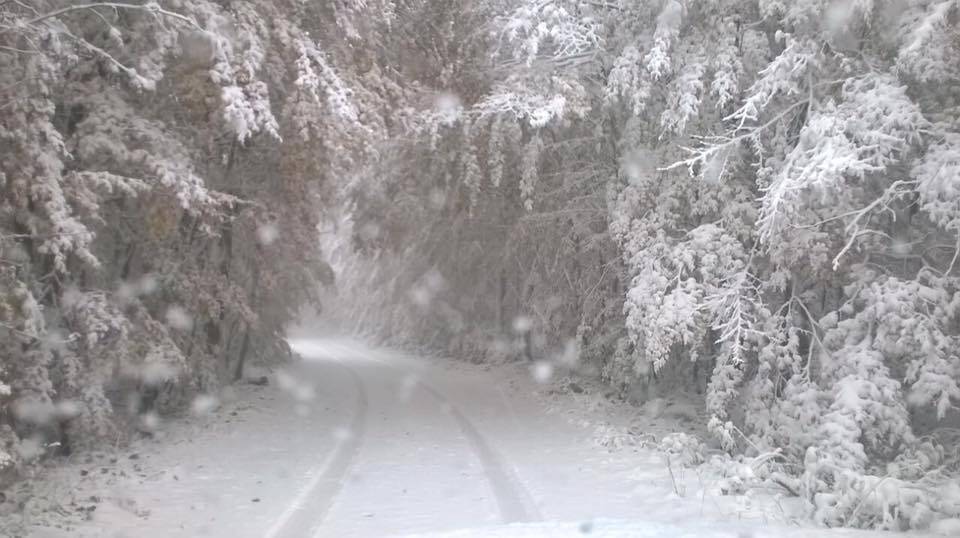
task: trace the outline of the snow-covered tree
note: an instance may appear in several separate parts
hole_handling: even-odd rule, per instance
[[[386,325],[390,334],[429,335],[446,346],[482,340],[468,349],[484,353],[516,338],[510,318],[533,322],[534,347],[548,353],[552,343],[575,337],[596,370],[618,387],[652,380],[694,388],[694,372],[710,372],[704,398],[712,431],[727,450],[783,450],[783,471],[824,523],[871,526],[926,525],[914,505],[893,507],[865,501],[888,463],[928,472],[916,455],[925,441],[939,438],[938,419],[957,414],[956,263],[960,249],[955,182],[960,169],[957,96],[960,6],[952,1],[867,2],[808,0],[617,1],[513,0],[447,6],[485,20],[494,30],[482,40],[469,31],[434,36],[443,51],[465,52],[448,64],[457,76],[420,77],[422,86],[458,95],[456,113],[440,116],[428,105],[417,116],[431,126],[393,155],[389,168],[369,172],[388,181],[377,204],[364,192],[356,227],[380,232],[377,242],[360,241],[395,263],[383,282],[396,288],[397,309],[410,309],[409,290],[428,272],[440,273],[449,285],[428,296],[432,308],[414,324]],[[478,189],[472,163],[476,151],[490,181]],[[406,198],[392,208],[383,201],[399,192]]]
[[[0,154],[0,364],[0,474],[39,455],[23,450],[29,437],[56,435],[76,446],[107,436],[114,440],[142,413],[162,413],[199,391],[212,391],[242,375],[245,362],[281,360],[282,328],[328,276],[315,232],[321,214],[340,195],[333,182],[383,138],[397,85],[375,67],[355,65],[363,57],[377,59],[374,50],[358,51],[354,44],[377,40],[390,26],[396,7],[389,1],[311,5],[293,1],[214,2],[181,0],[78,3],[60,0],[0,4]]]

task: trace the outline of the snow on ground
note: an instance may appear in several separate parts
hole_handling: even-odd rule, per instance
[[[287,506],[292,484],[337,442],[331,430],[341,424],[340,409],[332,404],[337,398],[350,398],[350,387],[331,383],[325,396],[305,403],[282,391],[268,387],[242,386],[218,409],[209,416],[169,425],[159,440],[142,439],[129,448],[97,454],[53,467],[46,481],[37,482],[33,509],[28,512],[28,524],[35,524],[29,536],[151,537],[156,536],[259,536],[257,529],[267,527]]]
[[[482,366],[373,349],[351,341],[326,339],[292,342],[305,361],[271,376],[270,386],[239,386],[212,414],[168,424],[159,437],[55,465],[43,480],[28,484],[30,537],[241,537],[518,536],[756,537],[881,536],[875,533],[810,528],[790,518],[790,500],[759,492],[738,496],[720,496],[714,477],[674,464],[669,469],[661,453],[639,446],[647,433],[659,439],[674,426],[690,427],[692,411],[680,401],[665,400],[643,410],[609,401],[592,387],[569,393],[559,392],[521,365]]]

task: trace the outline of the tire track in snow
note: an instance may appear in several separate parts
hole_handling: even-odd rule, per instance
[[[337,436],[336,444],[323,461],[307,473],[307,482],[299,489],[296,497],[265,534],[263,538],[301,538],[319,535],[319,529],[334,499],[343,486],[343,480],[362,444],[369,407],[369,399],[361,377],[351,368],[338,361],[331,361],[349,374],[356,388],[357,399],[355,413],[349,430],[342,435]]]
[[[466,438],[471,448],[478,458],[496,501],[502,522],[507,523],[541,521],[543,519],[532,497],[523,485],[519,478],[506,461],[493,447],[465,415],[445,396],[432,386],[419,379],[416,383],[437,400],[445,411],[452,417]],[[370,360],[402,374],[402,369],[376,357],[366,357]],[[509,411],[513,413],[512,407]]]
[[[444,409],[458,424],[478,458],[493,492],[503,523],[541,521],[542,517],[533,499],[510,466],[463,413],[435,388],[421,381],[419,384],[429,393],[440,402]]]

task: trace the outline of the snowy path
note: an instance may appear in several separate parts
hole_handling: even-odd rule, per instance
[[[534,381],[519,367],[491,368],[416,358],[337,340],[294,341],[295,349],[307,359],[275,377],[270,387],[243,387],[237,397],[206,422],[171,424],[169,438],[133,447],[135,454],[110,458],[116,465],[76,461],[56,471],[69,490],[61,504],[98,500],[90,520],[59,529],[37,525],[34,537],[97,536],[116,538],[204,537],[224,538],[378,537],[383,536],[647,536],[750,537],[877,536],[881,534],[803,528],[771,524],[777,514],[749,499],[716,498],[702,494],[706,484],[690,470],[680,480],[686,495],[679,497],[659,454],[644,450],[607,451],[593,443],[594,430],[573,425],[569,419],[584,401],[547,413]]]
[[[401,531],[408,532],[539,520],[538,508],[503,458],[461,409],[471,409],[476,401],[450,399],[450,380],[428,378],[424,362],[337,342],[299,342],[295,343],[296,350],[309,361],[304,367],[314,375],[322,393],[328,370],[338,367],[348,370],[356,381],[364,403],[354,415],[365,417],[350,431],[350,439],[363,441],[339,448],[344,464],[354,463],[348,474],[345,468],[330,466],[327,482],[338,482],[339,491],[331,496],[332,488],[317,488],[309,497],[316,510],[298,510],[298,519],[285,524],[283,516],[271,536],[380,536]],[[298,506],[303,501],[297,497],[291,506]],[[337,479],[347,473],[346,480]]]
[[[356,403],[350,427],[334,432],[336,443],[320,465],[310,470],[307,476],[307,480],[291,503],[265,534],[265,538],[275,538],[279,536],[310,536],[316,534],[331,501],[341,488],[344,477],[361,445],[368,418],[369,400],[362,380],[351,368],[343,367],[348,372],[356,392]]]

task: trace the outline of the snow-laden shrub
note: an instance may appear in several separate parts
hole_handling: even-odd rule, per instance
[[[702,467],[715,481],[716,488],[721,495],[745,495],[752,489],[762,487],[789,488],[790,484],[784,481],[782,458],[780,451],[773,451],[767,453],[750,456],[741,454],[731,455],[724,453],[714,453],[705,462]]]
[[[837,467],[832,458],[822,457],[818,450],[811,446],[805,459],[804,473],[799,482],[800,492],[809,503],[814,519],[821,524],[879,528],[890,530],[921,529],[929,528],[935,521],[957,517],[960,512],[960,488],[953,474],[944,471],[942,447],[929,442],[922,442],[903,452],[881,474],[882,469],[859,471]]]
[[[815,494],[813,498],[813,519],[819,523],[829,526],[851,526],[890,530],[927,529],[937,520],[957,517],[958,494],[954,480],[943,480],[930,483],[906,481],[888,476],[877,476],[866,474],[847,473],[841,476],[829,491]]]
[[[672,461],[687,467],[693,467],[702,464],[705,460],[704,446],[702,442],[694,436],[683,433],[672,433],[663,437],[657,445],[658,450],[670,457]]]
[[[606,422],[602,422],[594,428],[593,439],[595,444],[612,451],[617,451],[630,448],[646,446],[647,442],[646,438],[630,427],[619,426]]]

